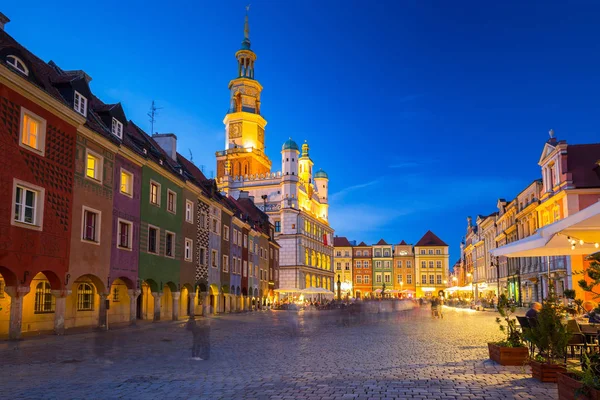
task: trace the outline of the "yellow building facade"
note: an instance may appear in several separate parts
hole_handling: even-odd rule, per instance
[[[394,245],[393,260],[393,290],[399,293],[403,297],[414,297],[416,293],[415,278],[415,261],[414,257],[413,246],[403,241],[395,246]]]
[[[422,297],[426,298],[438,295],[439,291],[447,289],[447,281],[449,274],[449,246],[432,232],[428,231],[417,243],[414,248],[415,256],[415,273],[417,277],[415,288],[417,297]]]
[[[353,279],[353,247],[346,237],[334,237],[334,277],[335,285],[334,292],[337,299],[338,291],[337,283],[340,282],[340,286],[341,298],[344,299],[349,297],[353,297],[354,290]]]

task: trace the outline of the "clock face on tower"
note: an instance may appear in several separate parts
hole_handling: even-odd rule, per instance
[[[230,126],[229,135],[230,139],[233,138],[237,138],[241,137],[241,133],[242,129],[241,123],[232,123]]]
[[[403,250],[399,252],[399,255],[404,256],[408,254],[408,252],[404,250]]]

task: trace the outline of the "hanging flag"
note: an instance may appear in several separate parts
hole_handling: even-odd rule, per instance
[[[323,236],[323,244],[326,245],[328,244],[328,238],[326,233],[324,233]]]

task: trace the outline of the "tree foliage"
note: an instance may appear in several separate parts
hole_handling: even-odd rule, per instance
[[[513,316],[516,310],[515,305],[510,305],[506,295],[502,294],[499,299],[497,308],[500,315],[501,316],[496,318],[496,322],[498,323],[500,331],[505,334],[506,338],[502,341],[497,343],[499,345],[505,347],[522,347],[524,346],[521,333],[517,327],[517,320]]]

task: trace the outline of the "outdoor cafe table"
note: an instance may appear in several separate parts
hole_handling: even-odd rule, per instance
[[[600,333],[600,324],[591,323],[587,322],[581,322],[577,321],[583,334],[585,335],[587,344],[588,343],[592,343],[593,344],[597,338],[599,333]]]

